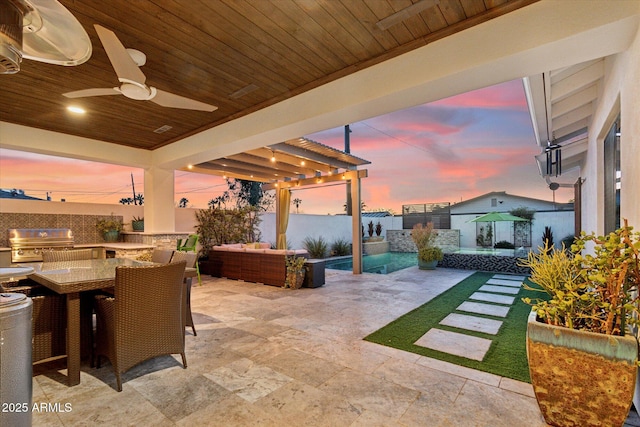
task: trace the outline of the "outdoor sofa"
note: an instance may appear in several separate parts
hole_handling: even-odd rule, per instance
[[[270,243],[256,243],[242,244],[238,243],[216,246],[209,252],[209,259],[215,266],[211,272],[213,276],[278,286],[284,286],[286,275],[285,256],[301,256],[307,258],[309,257],[307,250],[286,250],[270,249]]]

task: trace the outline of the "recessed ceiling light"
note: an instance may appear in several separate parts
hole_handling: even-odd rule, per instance
[[[87,111],[83,108],[76,106],[71,106],[67,107],[68,112],[69,111],[76,114],[85,114],[86,112]]]

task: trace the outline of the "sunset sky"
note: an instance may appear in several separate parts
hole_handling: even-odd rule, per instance
[[[552,201],[553,195],[539,173],[533,156],[540,152],[536,144],[521,81],[516,80],[356,123],[351,124],[351,153],[372,162],[366,167],[369,177],[362,180],[362,200],[368,209],[390,209],[399,214],[403,204],[438,202],[459,202],[493,191],[505,191],[510,194]],[[143,173],[141,169],[89,162],[0,149],[0,189],[23,189],[27,195],[44,198],[49,194],[53,201],[104,203],[117,203],[122,198],[132,196],[131,174],[133,173],[136,191],[143,192]],[[205,208],[208,201],[220,195],[228,187],[222,178],[180,171],[175,172],[175,202],[186,196],[191,207]],[[344,212],[345,194],[344,184],[330,187],[298,190],[291,196],[300,199],[299,213],[334,214]],[[344,150],[344,127],[305,136],[315,141]],[[555,195],[557,202],[566,202],[573,197],[572,190],[560,188]],[[280,141],[269,141],[266,146]]]

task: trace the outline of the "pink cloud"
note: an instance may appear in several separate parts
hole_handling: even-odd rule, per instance
[[[503,84],[485,88],[437,101],[431,104],[437,106],[444,106],[456,108],[474,108],[497,109],[510,109],[520,111],[527,111],[527,106],[522,87],[522,82],[518,80],[514,80]]]

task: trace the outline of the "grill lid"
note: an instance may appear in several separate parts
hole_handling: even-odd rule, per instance
[[[9,238],[9,242],[12,248],[57,247],[64,247],[73,246],[74,240],[73,234],[71,229],[8,229]]]

